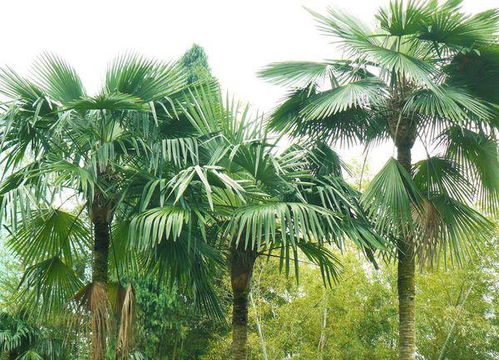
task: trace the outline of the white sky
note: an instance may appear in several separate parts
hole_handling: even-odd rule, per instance
[[[2,41],[0,56],[0,66],[8,65],[21,72],[26,72],[35,57],[45,51],[54,52],[69,61],[78,71],[89,91],[96,91],[101,83],[107,63],[120,53],[129,50],[134,50],[147,56],[167,60],[176,59],[195,42],[204,47],[214,74],[227,90],[265,112],[271,110],[284,95],[284,89],[268,84],[255,76],[257,71],[271,62],[289,60],[316,60],[339,57],[325,37],[320,35],[311,16],[303,7],[322,12],[328,5],[342,9],[366,21],[370,21],[379,6],[387,4],[388,0],[169,0],[143,0],[139,1],[115,0],[3,0],[1,8],[0,33]],[[473,13],[498,6],[498,0],[464,0],[464,10]],[[383,147],[372,160],[377,164],[391,154],[391,147]],[[358,155],[359,151],[349,151],[346,156]]]

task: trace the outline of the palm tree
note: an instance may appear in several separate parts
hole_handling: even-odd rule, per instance
[[[339,262],[326,244],[332,244],[341,248],[344,238],[350,238],[366,251],[382,247],[379,237],[371,230],[371,225],[359,203],[357,193],[342,180],[339,161],[323,161],[321,149],[308,151],[300,147],[293,147],[279,154],[275,150],[275,141],[267,137],[264,119],[257,115],[252,116],[250,110],[231,99],[224,100],[200,90],[182,105],[183,112],[197,131],[197,138],[191,140],[197,145],[188,147],[193,153],[184,160],[183,169],[174,174],[166,172],[153,183],[158,187],[163,182],[163,190],[155,197],[162,197],[163,206],[155,207],[144,204],[144,211],[131,222],[131,231],[139,247],[147,247],[171,239],[187,238],[193,240],[201,236],[211,247],[224,251],[230,274],[233,298],[232,329],[233,336],[232,351],[233,360],[247,359],[248,296],[251,289],[251,279],[255,262],[259,256],[278,256],[282,267],[288,275],[292,266],[298,271],[301,255],[305,260],[320,265],[326,283],[336,278]]]
[[[125,249],[126,243],[112,237],[113,223],[117,234],[129,215],[137,208],[148,174],[147,169],[156,168],[159,159],[167,158],[170,163],[173,155],[165,139],[189,131],[178,122],[172,123],[176,109],[171,105],[190,88],[185,67],[179,62],[166,63],[150,60],[131,54],[119,57],[109,66],[103,87],[98,95],[91,96],[86,93],[75,70],[58,57],[46,54],[35,63],[33,78],[25,78],[8,68],[0,71],[0,92],[10,100],[3,105],[1,152],[5,178],[1,186],[2,210],[12,235],[9,241],[10,246],[28,267],[22,282],[23,290],[19,295],[32,301],[33,313],[59,313],[72,298],[79,301],[92,313],[92,359],[104,359],[111,318],[109,303],[113,297],[119,304],[120,313],[126,317],[122,307],[127,306],[133,297],[131,287],[126,295],[119,285],[116,296],[107,295],[116,287],[110,284],[110,264],[114,265],[119,282],[119,270],[133,254],[118,259],[116,248],[120,245]],[[91,249],[91,282],[83,288],[82,277],[75,273],[74,265]],[[76,213],[64,209],[77,207]],[[139,259],[132,259],[131,263],[136,264]]]
[[[275,111],[270,124],[271,128],[296,136],[349,144],[362,142],[368,150],[381,141],[392,140],[396,149],[396,160],[391,159],[373,180],[362,198],[379,230],[395,242],[398,265],[399,329],[399,356],[401,360],[414,359],[416,354],[415,329],[415,271],[417,258],[423,264],[443,257],[459,264],[492,230],[492,224],[470,206],[477,203],[492,211],[497,208],[499,183],[496,134],[497,126],[497,100],[485,96],[488,91],[481,91],[477,76],[497,79],[498,69],[497,44],[498,10],[490,10],[471,16],[461,13],[461,1],[396,1],[378,11],[375,19],[377,27],[373,30],[355,17],[333,9],[325,16],[311,12],[326,35],[332,37],[346,55],[345,59],[320,62],[290,62],[273,64],[261,72],[262,76],[276,83],[295,87],[289,96]],[[424,147],[428,158],[416,163],[412,162],[413,146],[418,140]]]

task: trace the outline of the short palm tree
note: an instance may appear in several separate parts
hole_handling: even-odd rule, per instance
[[[109,66],[103,87],[98,95],[91,96],[86,93],[76,72],[64,61],[54,55],[43,55],[35,65],[33,77],[27,79],[7,68],[0,71],[0,92],[9,99],[3,106],[1,129],[2,163],[5,177],[0,189],[3,214],[11,235],[9,244],[27,267],[23,280],[24,298],[34,302],[33,314],[60,312],[72,298],[82,302],[92,313],[92,359],[104,359],[110,319],[108,307],[112,297],[121,303],[132,296],[119,287],[115,296],[111,296],[110,263],[118,272],[125,261],[134,256],[123,251],[126,243],[120,237],[122,226],[137,207],[150,169],[155,168],[159,159],[167,158],[170,163],[176,161],[167,137],[174,137],[187,131],[178,121],[173,125],[176,99],[184,96],[189,87],[188,73],[180,62],[165,63],[149,60],[133,54],[119,57]],[[91,282],[83,288],[84,268],[78,275],[75,271],[75,263],[83,263],[89,250],[91,254]],[[197,281],[195,276],[188,276],[190,283]],[[184,260],[182,270],[191,262]],[[113,227],[118,238],[113,240]],[[181,252],[183,243],[177,245]],[[126,254],[118,260],[118,254]],[[65,210],[76,208],[76,212]]]
[[[169,239],[204,237],[213,248],[224,251],[230,273],[233,298],[232,329],[233,333],[232,354],[234,360],[247,359],[248,298],[254,264],[259,255],[280,257],[282,268],[288,273],[293,266],[297,272],[301,254],[304,260],[319,264],[326,282],[336,278],[338,261],[326,244],[332,244],[341,248],[344,240],[349,237],[367,252],[383,246],[359,204],[358,194],[342,180],[339,162],[320,158],[322,151],[309,151],[295,146],[277,155],[274,141],[267,137],[264,118],[250,115],[250,110],[229,99],[225,101],[199,90],[182,106],[183,112],[197,131],[196,145],[186,149],[193,150],[184,163],[184,169],[174,176],[167,174],[154,182],[163,205],[159,207],[149,207],[132,221],[131,232],[139,245],[147,247]],[[158,189],[163,183],[163,190]]]
[[[458,263],[492,231],[492,224],[470,206],[477,203],[490,211],[497,209],[499,184],[496,135],[497,127],[497,99],[480,86],[479,75],[489,87],[498,74],[497,39],[498,11],[492,10],[471,16],[463,14],[460,9],[461,1],[394,1],[376,13],[376,28],[372,29],[356,18],[331,8],[326,16],[313,13],[324,33],[340,46],[347,58],[320,62],[293,62],[273,64],[261,72],[262,76],[276,83],[294,87],[289,96],[275,111],[270,124],[271,128],[297,136],[347,144],[362,143],[368,149],[379,142],[391,140],[396,148],[396,160],[391,159],[373,180],[362,198],[380,231],[393,240],[397,248],[395,256],[398,262],[399,328],[399,356],[401,360],[414,359],[416,355],[415,330],[415,271],[417,258],[422,262],[436,260],[442,254]],[[427,159],[412,163],[412,148],[418,140],[427,151]]]

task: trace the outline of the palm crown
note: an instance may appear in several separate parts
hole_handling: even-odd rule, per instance
[[[378,28],[371,30],[358,19],[331,9],[326,17],[313,12],[323,32],[334,40],[351,60],[332,60],[319,63],[297,62],[272,64],[260,74],[276,83],[297,87],[274,113],[270,126],[277,130],[287,130],[296,136],[320,138],[330,142],[363,143],[368,147],[389,139],[393,140],[397,148],[411,148],[417,140],[422,143],[429,157],[415,164],[413,169],[401,160],[405,168],[414,172],[414,178],[410,179],[402,168],[390,161],[375,180],[365,195],[365,203],[372,208],[373,215],[382,210],[380,225],[384,230],[403,227],[414,218],[409,202],[427,215],[416,216],[418,225],[432,231],[431,237],[455,241],[467,237],[464,230],[450,229],[451,223],[469,227],[469,234],[476,234],[476,229],[488,222],[467,206],[478,201],[488,209],[497,209],[499,179],[495,136],[497,113],[490,99],[478,98],[471,86],[465,87],[461,80],[451,76],[461,64],[459,57],[494,52],[498,16],[496,11],[488,11],[472,16],[465,16],[459,10],[459,1],[450,1],[440,4],[435,1],[420,2],[410,1],[406,3],[393,1],[388,8],[380,10],[376,16]],[[393,191],[402,191],[407,203],[397,203],[399,197]],[[450,241],[457,251],[456,255],[461,253],[462,246]],[[429,235],[424,230],[420,234]]]

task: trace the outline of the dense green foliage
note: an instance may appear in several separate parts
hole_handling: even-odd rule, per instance
[[[302,267],[300,285],[292,277],[287,279],[279,274],[277,261],[261,259],[257,265],[253,293],[254,307],[250,307],[250,359],[262,359],[262,346],[257,330],[257,318],[262,327],[268,359],[282,359],[287,354],[301,354],[298,358],[306,360],[325,359],[374,359],[385,360],[396,359],[397,313],[395,268],[383,265],[381,271],[376,271],[354,251],[349,251],[344,257],[341,281],[330,290],[324,289],[318,269],[312,266]],[[483,259],[459,269],[438,269],[418,275],[418,331],[420,342],[418,349],[425,359],[437,359],[448,336],[444,359],[463,359],[492,360],[496,358],[499,339],[497,270],[498,254],[491,244],[485,251]],[[140,312],[138,340],[142,354],[151,360],[176,359],[230,360],[230,327],[195,312],[188,299],[166,289],[161,290],[153,282],[143,279],[135,282]],[[216,289],[223,299],[229,298],[229,285],[227,281]],[[15,272],[3,273],[3,280],[15,276]],[[324,309],[327,313],[326,327],[323,327]],[[229,316],[229,300],[225,304]],[[321,351],[321,334],[324,344]]]
[[[138,318],[137,347],[138,351],[148,359],[196,359],[204,353],[212,336],[225,329],[224,323],[195,311],[192,306],[192,299],[182,295],[176,290],[158,286],[154,280],[146,279],[138,279],[133,281],[139,312]],[[223,291],[221,287],[219,295],[223,297]],[[225,294],[226,299],[229,294]]]
[[[396,270],[392,265],[385,266],[379,271],[375,271],[354,252],[348,252],[344,258],[344,268],[340,283],[328,291],[323,288],[317,269],[306,267],[302,272],[302,280],[298,286],[293,279],[286,280],[276,274],[274,262],[259,264],[256,273],[253,297],[255,305],[251,313],[253,331],[249,341],[251,346],[250,359],[262,359],[262,347],[256,326],[257,317],[262,326],[268,359],[282,359],[292,355],[304,360],[325,359],[351,360],[362,359],[397,359],[397,319]],[[469,359],[492,360],[498,356],[499,337],[497,271],[497,248],[489,247],[484,258],[461,269],[441,269],[418,275],[418,337],[420,341],[417,351],[426,359],[438,359],[448,336],[450,336],[441,359]],[[212,341],[209,352],[201,359],[231,359],[227,354],[231,342],[227,336],[218,333]],[[328,317],[324,328],[324,310]]]
[[[34,64],[32,73],[26,77],[7,67],[0,69],[0,115],[0,223],[2,227],[0,253],[0,356],[8,360],[111,359],[155,360],[180,359],[229,360],[284,359],[493,360],[499,356],[497,247],[496,218],[499,207],[498,98],[495,83],[499,76],[497,45],[499,10],[491,10],[475,15],[463,14],[460,0],[436,1],[393,1],[377,12],[375,29],[352,16],[329,8],[327,15],[313,13],[323,32],[341,46],[345,58],[320,62],[294,62],[271,64],[260,75],[291,90],[269,119],[229,96],[224,96],[201,47],[195,45],[176,61],[162,62],[127,53],[110,63],[100,91],[91,96],[73,68],[58,56],[44,53]],[[376,175],[365,174],[370,164],[344,164],[332,147],[363,143],[367,152],[386,140],[392,142],[395,154]],[[427,157],[419,162],[412,161],[415,143],[424,146]],[[291,135],[295,142],[283,144],[279,135]]]

